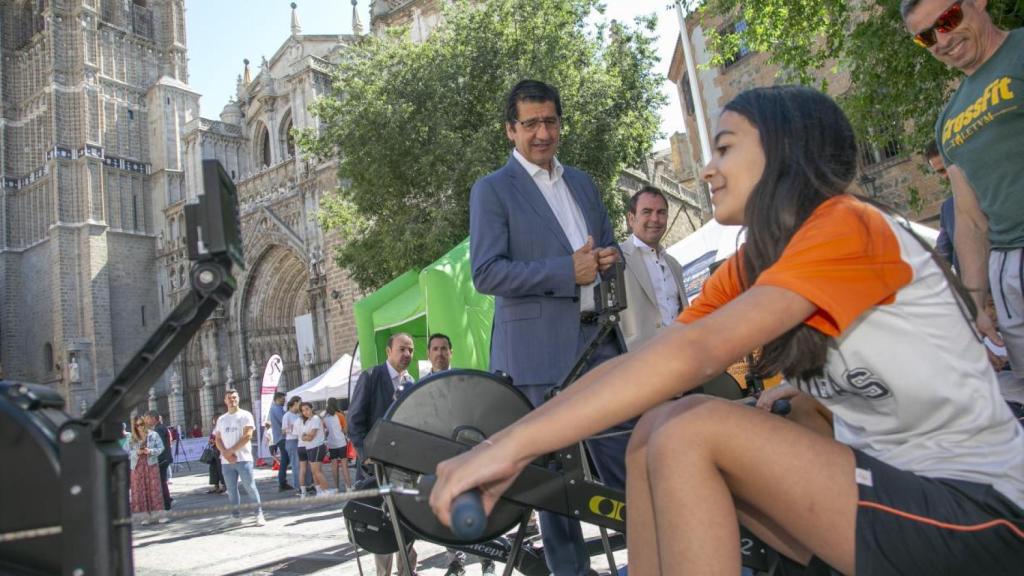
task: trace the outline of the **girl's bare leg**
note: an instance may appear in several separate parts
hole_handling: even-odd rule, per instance
[[[672,574],[737,575],[740,562],[737,506],[751,522],[752,531],[805,560],[812,552],[843,573],[853,573],[857,491],[854,479],[854,455],[849,448],[777,416],[721,400],[698,396],[685,398],[671,405],[672,416],[662,417],[646,442],[647,481],[651,488],[659,560],[662,567],[671,567]],[[639,514],[644,515],[644,503],[641,497]],[[630,501],[630,519],[635,514]],[[657,574],[645,571],[636,574]]]

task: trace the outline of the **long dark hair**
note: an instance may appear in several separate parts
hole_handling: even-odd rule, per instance
[[[747,234],[741,262],[744,288],[752,287],[761,273],[777,261],[793,236],[817,207],[827,200],[846,192],[857,173],[857,147],[853,130],[845,115],[832,99],[816,90],[797,86],[777,86],[747,90],[736,97],[723,109],[742,115],[758,130],[765,157],[764,172],[748,199],[744,214]],[[753,368],[759,375],[783,374],[802,379],[822,375],[831,338],[802,323],[764,346]]]

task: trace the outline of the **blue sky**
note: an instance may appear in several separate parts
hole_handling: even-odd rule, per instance
[[[254,76],[262,56],[271,57],[290,34],[291,0],[186,0],[186,25],[189,56],[189,84],[201,94],[201,116],[216,119],[234,91],[237,75],[243,71],[243,59],[249,58]],[[658,72],[665,76],[670,62],[678,27],[675,11],[668,9],[671,0],[606,0],[606,17],[627,21],[640,14],[657,13],[660,61]],[[352,11],[351,0],[296,0],[303,34],[325,34],[352,33]],[[683,129],[683,120],[676,92],[667,81],[662,89],[670,101],[662,111],[662,131],[666,136]],[[365,30],[369,28],[369,0],[359,0],[359,14]],[[667,139],[656,144],[656,148],[667,147]]]

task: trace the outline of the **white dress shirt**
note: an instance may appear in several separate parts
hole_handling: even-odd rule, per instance
[[[644,262],[654,290],[663,326],[669,326],[676,318],[680,312],[681,304],[679,290],[671,271],[663,256],[663,249],[651,247],[634,235],[631,235],[632,243],[638,248]]]
[[[399,373],[389,362],[385,362],[395,390],[395,399],[399,396],[406,386],[414,382],[414,381],[410,374],[406,371]]]
[[[568,240],[573,251],[580,249],[586,242],[588,231],[586,222],[581,211],[563,178],[564,168],[556,158],[552,159],[553,170],[549,171],[532,163],[516,149],[512,153],[535,182],[559,223]],[[591,311],[595,309],[593,290],[600,278],[599,274],[593,283],[580,287],[580,311]]]

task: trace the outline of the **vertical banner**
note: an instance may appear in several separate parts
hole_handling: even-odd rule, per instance
[[[263,458],[270,456],[264,423],[269,422],[268,418],[273,396],[276,391],[282,374],[283,362],[279,355],[273,354],[268,361],[264,373],[260,389],[260,395],[258,411],[257,427],[258,435],[258,457]],[[272,440],[276,442],[277,438]]]

